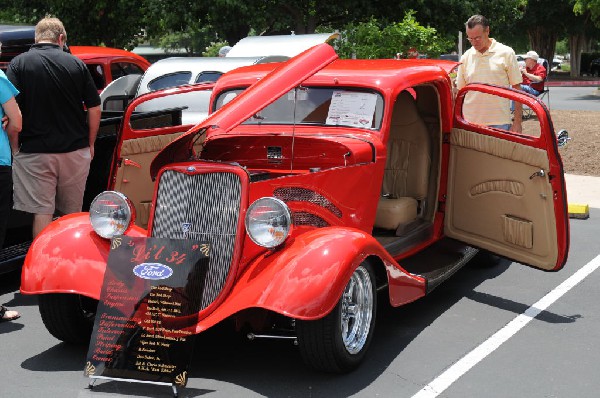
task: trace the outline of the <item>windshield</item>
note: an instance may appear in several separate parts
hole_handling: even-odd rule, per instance
[[[383,109],[383,98],[378,92],[343,88],[299,87],[292,90],[252,117],[245,121],[243,125],[274,124],[293,124],[308,125],[341,126],[380,130],[382,121]],[[218,97],[216,101],[216,109],[220,108],[241,93],[243,89],[224,91]]]

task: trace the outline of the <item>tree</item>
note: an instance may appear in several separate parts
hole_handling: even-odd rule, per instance
[[[17,22],[34,24],[40,19],[48,14],[58,17],[64,24],[67,32],[69,45],[104,45],[114,47],[120,47],[133,46],[143,27],[143,15],[132,11],[142,8],[144,0],[96,0],[92,2],[87,2],[80,0],[5,0],[3,6],[13,14],[13,22]]]
[[[576,73],[585,68],[589,65],[581,65],[581,54],[582,52],[590,49],[590,41],[587,40],[588,37],[598,37],[600,34],[600,0],[575,0],[573,9],[574,9],[575,14],[579,15],[585,19],[587,23],[585,27],[586,31],[573,38],[570,42],[572,50],[571,55],[571,74],[573,77],[573,69],[576,68]],[[573,56],[574,52],[573,49],[577,49],[576,57]]]
[[[363,59],[394,58],[397,53],[408,54],[409,50],[415,48],[420,54],[426,54],[431,57],[435,57],[453,45],[449,42],[438,36],[435,29],[421,26],[416,20],[412,10],[405,14],[404,19],[400,22],[383,25],[374,18],[368,21],[355,24],[348,24],[342,31],[342,37],[334,43],[341,58],[358,58]]]
[[[415,10],[415,18],[424,26],[434,27],[440,36],[450,40],[455,41],[459,31],[465,32],[465,23],[469,17],[475,14],[485,15],[491,22],[491,36],[505,43],[511,43],[516,36],[514,26],[515,22],[522,16],[527,0],[507,0],[501,1],[479,0],[402,0],[398,1],[376,0],[374,16],[383,21],[392,21],[401,19],[405,12],[410,9]]]
[[[529,0],[523,16],[517,25],[517,29],[526,32],[529,39],[530,50],[535,50],[541,57],[549,60],[553,59],[555,53],[556,43],[560,37],[564,37],[567,30],[567,24],[572,23],[575,16],[572,10],[572,0]]]
[[[588,11],[592,19],[596,24],[596,25],[600,27],[600,0],[576,0],[574,6],[574,12],[577,14],[584,14]]]

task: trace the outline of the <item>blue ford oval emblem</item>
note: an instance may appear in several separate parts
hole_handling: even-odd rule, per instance
[[[133,273],[140,278],[152,280],[156,280],[167,279],[173,274],[173,270],[169,266],[159,263],[144,263],[134,266]]]

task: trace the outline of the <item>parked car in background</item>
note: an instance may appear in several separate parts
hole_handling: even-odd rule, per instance
[[[82,60],[87,66],[98,90],[101,91],[111,82],[123,76],[130,75],[141,75],[150,67],[150,63],[142,57],[129,51],[113,48],[97,46],[71,46],[69,48],[71,53]]]
[[[294,340],[307,365],[326,372],[348,372],[359,366],[367,352],[377,323],[377,301],[382,299],[397,307],[424,297],[464,266],[480,248],[546,271],[558,271],[565,265],[569,248],[569,228],[564,173],[549,112],[539,100],[517,90],[482,84],[467,85],[454,98],[449,74],[457,63],[443,60],[338,60],[333,48],[322,43],[282,64],[268,63],[237,68],[223,75],[214,85],[209,118],[192,127],[135,128],[130,123],[131,111],[154,97],[202,89],[202,84],[155,92],[135,98],[126,111],[111,171],[110,190],[96,197],[89,213],[70,214],[53,222],[33,243],[23,266],[21,293],[38,295],[40,313],[48,331],[61,341],[89,343],[113,237],[159,238],[168,241],[165,253],[179,239],[209,243],[211,259],[185,291],[201,308],[189,316],[159,314],[149,320],[148,303],[131,301],[117,314],[141,336],[147,331],[169,337],[174,324],[190,333],[200,333],[225,320],[250,337]],[[528,104],[539,117],[533,132],[516,133],[473,123],[462,116],[463,99],[476,91]],[[135,264],[126,261],[118,264],[124,273]]]
[[[2,43],[0,58],[0,69],[6,70],[7,67],[10,60],[21,53],[29,50],[30,46],[34,43],[35,31],[35,26],[25,25],[0,25],[0,43]]]
[[[590,74],[593,76],[600,76],[600,58],[598,58],[593,60],[592,60],[589,67]]]
[[[329,42],[338,37],[338,33],[260,36],[250,36],[241,40],[232,47],[225,57],[172,57],[159,60],[151,66],[139,81],[132,78],[114,85],[101,95],[104,110],[122,110],[131,99],[153,91],[190,84],[213,83],[217,81],[222,74],[239,67],[249,65],[284,61],[317,44]],[[137,110],[143,112],[168,108],[185,108],[182,113],[183,124],[195,124],[204,119],[208,114],[209,99],[213,91],[209,90],[191,92],[184,96],[158,98],[154,100],[139,105]]]
[[[460,58],[458,54],[443,54],[439,56],[439,59],[444,60],[448,60],[457,62],[461,59]]]
[[[143,74],[150,65],[148,61],[142,57],[126,50],[97,46],[73,46],[64,48],[82,60],[88,67],[98,90],[102,91],[109,83],[123,76],[133,74]],[[2,43],[0,59],[0,69],[5,70],[12,59],[18,55],[29,50],[35,41],[35,26],[25,25],[0,25],[0,43]]]
[[[138,82],[131,80],[131,84],[137,87],[134,98],[154,91],[186,85],[216,82],[223,74],[238,67],[267,62],[279,62],[289,59],[284,56],[256,56],[254,57],[173,57],[160,60],[151,65]],[[138,106],[136,111],[145,112],[170,108],[185,108],[182,112],[182,123],[187,124],[195,124],[208,116],[209,102],[212,90],[190,92],[186,95],[163,97],[148,101]],[[103,109],[120,109],[110,103],[116,98],[118,102],[119,93],[114,94],[110,89],[101,95]],[[121,108],[125,105],[121,102]]]
[[[276,55],[288,57],[292,57],[316,45],[323,43],[329,43],[340,36],[339,33],[317,33],[315,34],[302,34],[259,36],[249,36],[238,41],[227,54],[226,57],[238,57],[271,56]]]

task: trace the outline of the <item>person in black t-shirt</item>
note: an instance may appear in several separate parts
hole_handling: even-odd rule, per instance
[[[101,116],[100,99],[92,78],[85,64],[73,55],[63,51],[67,36],[64,26],[58,18],[46,17],[37,24],[35,30],[35,43],[28,52],[19,55],[10,62],[6,75],[21,93],[16,98],[23,114],[23,128],[19,138],[19,151],[14,155],[13,164],[14,194],[14,209],[34,213],[33,232],[34,237],[50,223],[55,212],[66,214],[81,211],[85,186],[91,160],[94,154],[94,144]]]

